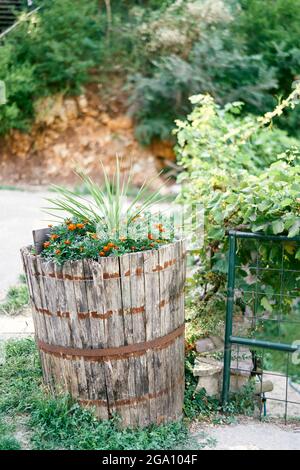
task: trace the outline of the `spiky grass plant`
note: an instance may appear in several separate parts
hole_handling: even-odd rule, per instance
[[[86,258],[95,259],[108,256],[120,256],[126,253],[158,249],[161,244],[165,244],[174,240],[173,224],[168,218],[150,210],[157,203],[163,199],[159,194],[163,183],[157,191],[151,192],[150,187],[159,175],[144,183],[130,203],[129,195],[132,172],[122,176],[120,166],[120,159],[116,158],[115,173],[111,179],[101,163],[104,182],[102,188],[82,171],[76,172],[85,186],[86,196],[59,186],[53,186],[59,197],[46,199],[52,204],[47,209],[47,213],[56,214],[62,223],[51,228],[49,238],[44,244],[43,257],[61,264],[67,260],[76,260]]]
[[[48,213],[54,214],[59,219],[65,220],[65,216],[58,216],[59,212],[67,213],[69,216],[78,220],[87,220],[95,226],[100,236],[104,233],[112,235],[119,236],[123,233],[127,233],[132,223],[143,213],[143,214],[150,210],[153,206],[164,199],[160,195],[160,191],[164,184],[161,184],[157,191],[151,191],[151,186],[153,182],[159,178],[159,174],[147,182],[145,181],[131,202],[128,203],[128,194],[130,189],[132,178],[132,169],[125,175],[121,175],[120,158],[116,157],[115,173],[110,178],[101,161],[100,163],[102,170],[104,183],[102,187],[90,177],[82,171],[76,171],[76,173],[84,185],[87,191],[88,197],[80,195],[76,192],[57,185],[53,185],[53,190],[57,193],[59,197],[45,199],[53,205],[46,208]]]

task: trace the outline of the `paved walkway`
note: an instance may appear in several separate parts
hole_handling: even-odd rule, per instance
[[[4,190],[0,190],[0,288],[0,300],[4,298],[5,293],[9,286],[16,284],[19,276],[23,271],[20,255],[20,248],[25,245],[32,243],[32,230],[47,226],[47,222],[48,216],[42,212],[42,207],[47,204],[44,198],[50,195],[46,192],[34,191]]]
[[[16,339],[32,336],[34,335],[34,328],[32,316],[30,306],[24,312],[15,316],[0,314],[0,342],[13,338]]]
[[[205,442],[209,441],[210,445],[204,448],[207,450],[295,450],[300,450],[300,420],[298,426],[286,425],[280,426],[276,424],[260,422],[256,419],[243,419],[236,424],[215,426],[207,425],[206,426],[200,425],[196,426],[194,430],[195,434],[199,433],[200,436],[199,441],[201,442],[204,435]]]

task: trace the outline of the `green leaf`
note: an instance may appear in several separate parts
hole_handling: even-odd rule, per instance
[[[284,230],[284,225],[283,221],[279,219],[279,220],[274,221],[272,224],[272,230],[275,235],[276,235],[283,232]]]
[[[270,301],[266,298],[268,297],[263,297],[261,301],[262,308],[263,306],[267,311],[272,312],[273,310],[273,308],[269,302]]]
[[[300,227],[300,219],[297,219],[295,223],[292,226],[289,231],[288,236],[289,237],[291,238],[296,236],[299,235]]]

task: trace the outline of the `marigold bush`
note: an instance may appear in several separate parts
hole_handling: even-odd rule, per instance
[[[42,253],[42,257],[49,260],[55,260],[58,264],[62,264],[65,260],[75,260],[88,258],[97,260],[102,257],[113,256],[120,256],[126,253],[131,253],[155,249],[157,249],[163,244],[170,243],[174,238],[171,233],[168,224],[163,223],[161,218],[149,214],[138,217],[134,223],[130,225],[129,233],[125,236],[119,236],[116,234],[109,234],[105,231],[101,231],[101,226],[95,224],[87,220],[75,219],[66,219],[63,223],[56,226],[51,226],[49,240],[45,242]]]

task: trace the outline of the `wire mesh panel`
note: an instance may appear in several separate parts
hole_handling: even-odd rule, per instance
[[[300,271],[300,238],[291,238],[230,231],[229,269],[224,368],[223,403],[227,403],[233,372],[238,376],[247,375],[253,378],[254,393],[259,397],[260,415],[282,416],[286,419],[300,417]],[[243,353],[247,359],[243,361]]]

